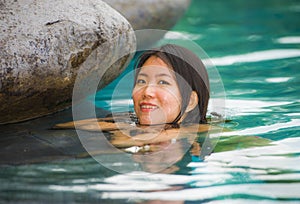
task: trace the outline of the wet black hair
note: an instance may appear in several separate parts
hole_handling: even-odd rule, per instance
[[[209,81],[208,74],[204,65],[200,58],[191,51],[183,47],[173,44],[167,44],[160,47],[145,51],[139,55],[135,65],[135,71],[136,69],[134,84],[141,68],[148,58],[155,56],[159,58],[165,62],[176,74],[176,78],[179,88],[182,99],[181,111],[177,118],[173,122],[174,125],[176,125],[184,113],[189,103],[190,98],[192,91],[196,92],[198,96],[198,104],[193,110],[189,111],[187,115],[182,122],[183,124],[188,123],[198,123],[203,124],[207,123],[206,115],[207,113],[208,103],[210,95],[209,90]]]

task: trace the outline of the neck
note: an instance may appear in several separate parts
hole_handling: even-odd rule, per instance
[[[180,124],[178,123],[172,123],[156,124],[148,124],[150,125],[141,124],[137,123],[137,126],[143,129],[152,128],[155,130],[164,130],[172,128],[179,128],[180,126]]]

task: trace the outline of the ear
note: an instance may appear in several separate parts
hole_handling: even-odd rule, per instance
[[[197,106],[199,98],[198,100],[198,94],[194,91],[192,91],[190,98],[190,100],[185,112],[186,112],[186,113],[191,111],[192,110]]]

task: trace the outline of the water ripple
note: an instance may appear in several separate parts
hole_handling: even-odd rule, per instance
[[[290,122],[276,123],[271,125],[261,126],[251,128],[247,128],[239,131],[225,132],[217,135],[219,136],[223,136],[242,135],[256,135],[268,133],[273,131],[277,131],[281,129],[296,127],[298,127],[300,123],[300,119],[291,119],[291,121]],[[212,137],[215,135],[211,135]]]
[[[215,66],[227,66],[232,65],[236,63],[244,63],[257,62],[271,60],[285,59],[289,58],[300,57],[300,49],[272,49],[274,50],[269,50],[259,51],[243,54],[237,55],[233,55],[215,58],[211,58],[210,60],[212,61]]]
[[[287,36],[289,37],[284,37],[277,39],[277,42],[281,44],[300,44],[300,36]]]
[[[266,198],[267,197],[271,199],[300,199],[300,195],[298,191],[300,187],[300,183],[283,183],[279,184],[245,184],[207,187],[204,189],[200,188],[179,190],[175,191],[151,192],[107,192],[102,194],[102,199],[124,199],[128,198],[132,199],[153,200],[164,200],[168,201],[173,200],[187,200],[192,201],[201,200],[212,199],[223,196],[239,195],[252,196],[262,197]]]
[[[259,198],[263,198],[268,201],[275,201],[278,199],[287,199],[292,202],[300,199],[300,194],[297,192],[300,187],[300,177],[298,173],[300,170],[300,159],[299,152],[300,138],[290,138],[274,142],[269,146],[259,147],[216,153],[214,153],[206,158],[204,162],[192,162],[187,166],[192,169],[189,175],[178,175],[152,174],[144,172],[133,172],[128,174],[118,175],[105,179],[106,185],[127,186],[123,191],[116,192],[116,189],[105,191],[101,194],[101,198],[106,199],[128,199],[133,200],[137,199],[148,200],[182,200],[197,201],[225,197],[229,202],[231,198],[236,198],[235,195],[240,195],[240,198],[247,198],[247,202]],[[143,191],[136,192],[136,186],[141,186],[145,189],[151,190],[153,184],[160,186],[160,189],[166,188],[164,191],[147,192]],[[191,186],[188,188],[182,188],[187,185]],[[176,190],[172,189],[177,186]]]

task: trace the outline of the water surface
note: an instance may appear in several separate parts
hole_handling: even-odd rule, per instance
[[[300,2],[295,0],[273,0],[244,2],[235,0],[225,1],[195,0],[183,18],[173,29],[199,44],[208,54],[220,73],[226,93],[226,117],[232,121],[225,126],[233,131],[221,133],[224,138],[239,135],[264,138],[272,140],[271,145],[248,148],[238,147],[234,150],[214,153],[202,160],[196,157],[186,154],[183,159],[175,164],[170,174],[139,172],[132,171],[127,174],[120,174],[100,165],[93,158],[71,159],[60,161],[14,166],[2,166],[0,170],[0,201],[4,203],[155,203],[207,203],[211,204],[226,203],[300,203],[300,111],[300,74],[299,70],[300,58]],[[97,106],[106,109],[111,108],[108,102],[117,81],[100,92],[97,97]],[[128,94],[120,95],[116,103],[121,107],[128,99]],[[109,163],[108,159],[108,165],[122,165],[126,168],[126,162],[118,164]],[[124,93],[130,93],[130,85],[124,89]]]

